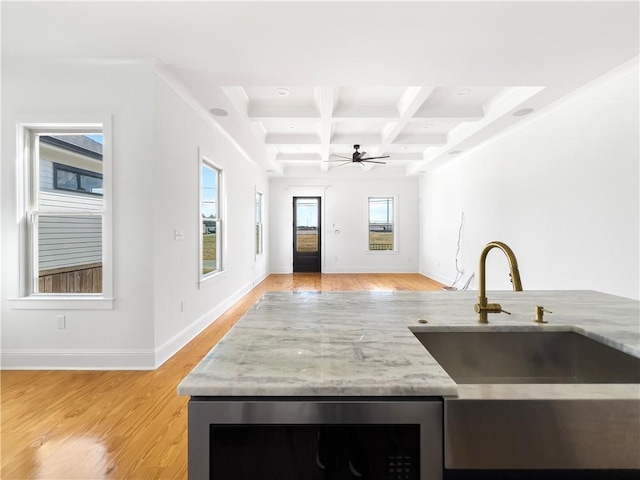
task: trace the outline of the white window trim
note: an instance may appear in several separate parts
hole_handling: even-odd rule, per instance
[[[399,254],[398,233],[398,194],[369,194],[366,198],[366,235],[365,254],[370,255],[395,255]],[[393,250],[370,250],[369,245],[369,232],[370,198],[393,198]]]
[[[19,297],[10,299],[12,309],[47,310],[61,309],[68,310],[80,309],[93,310],[112,309],[114,300],[113,293],[113,209],[112,169],[112,115],[102,114],[88,114],[70,117],[60,116],[24,120],[17,124],[17,170],[19,178],[18,187],[17,217],[20,226],[19,257]],[[101,294],[51,293],[33,293],[32,263],[34,252],[33,240],[29,232],[30,224],[27,211],[32,207],[39,183],[38,172],[31,174],[33,169],[32,146],[34,134],[49,132],[86,132],[93,129],[100,130],[103,136],[103,156],[102,160],[103,178],[103,191],[102,282],[103,290]]]
[[[226,213],[226,200],[225,173],[221,166],[210,160],[209,156],[205,155],[199,147],[198,152],[198,222],[199,229],[198,240],[198,273],[199,277],[198,284],[200,289],[210,284],[215,282],[226,273],[226,240],[227,236]],[[202,275],[203,255],[202,214],[202,165],[206,165],[219,171],[218,186],[218,217],[221,233],[215,241],[219,242],[218,249],[220,266],[218,270]]]
[[[261,228],[260,237],[260,251],[256,253],[254,248],[255,259],[264,255],[264,205],[265,197],[263,192],[256,187],[254,197],[254,211],[255,209],[255,202],[259,194],[261,199],[260,208],[260,218],[255,218],[254,229],[254,235],[255,233],[255,225],[259,224]]]

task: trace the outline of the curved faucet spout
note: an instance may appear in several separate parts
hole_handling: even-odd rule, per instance
[[[478,321],[481,323],[488,323],[488,313],[497,313],[504,312],[499,304],[493,304],[489,305],[486,295],[486,258],[490,250],[497,248],[503,251],[508,260],[510,268],[510,276],[514,291],[522,291],[522,285],[516,257],[511,248],[502,242],[495,241],[487,244],[484,248],[481,253],[479,265],[479,289],[478,302],[475,306],[475,309],[478,314]]]

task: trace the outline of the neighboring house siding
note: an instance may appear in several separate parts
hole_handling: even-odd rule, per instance
[[[53,177],[53,162],[46,160],[41,160],[40,165],[40,191],[46,191],[53,190],[53,184],[54,186]]]
[[[44,271],[59,268],[100,263],[102,262],[102,232],[101,217],[47,216],[42,216],[39,220],[39,271]]]
[[[102,263],[102,216],[84,216],[80,217],[66,216],[50,216],[42,215],[39,220],[39,244],[38,261],[41,274],[49,270],[78,266]],[[104,199],[100,196],[60,191],[53,188],[53,162],[41,158],[40,167],[40,208],[42,212],[53,210],[83,211],[90,210],[101,211]]]

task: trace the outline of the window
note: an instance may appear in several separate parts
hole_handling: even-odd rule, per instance
[[[214,274],[222,270],[222,218],[221,187],[222,172],[209,161],[202,156],[201,167],[201,204],[200,209],[202,225],[201,242],[201,278],[205,278]]]
[[[260,191],[256,191],[255,202],[255,241],[256,239],[255,248],[255,254],[260,256],[263,252],[263,195]]]
[[[368,197],[368,251],[396,251],[396,242],[394,218],[395,218],[394,203],[394,197]]]
[[[54,171],[53,184],[55,189],[86,193],[102,196],[103,189],[102,174],[67,166],[62,164],[54,163],[53,166]]]
[[[26,246],[22,260],[24,276],[22,296],[38,300],[80,298],[107,298],[112,294],[110,242],[111,223],[109,212],[110,196],[106,188],[110,162],[104,155],[105,137],[103,124],[54,125],[22,126],[20,143],[24,146],[24,162],[21,170],[24,178],[24,235]]]

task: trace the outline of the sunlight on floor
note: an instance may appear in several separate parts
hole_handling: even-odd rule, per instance
[[[36,456],[37,466],[37,473],[36,478],[57,479],[103,479],[112,478],[115,468],[111,457],[105,444],[96,438],[88,437],[64,437],[66,438],[47,440],[38,448]]]

